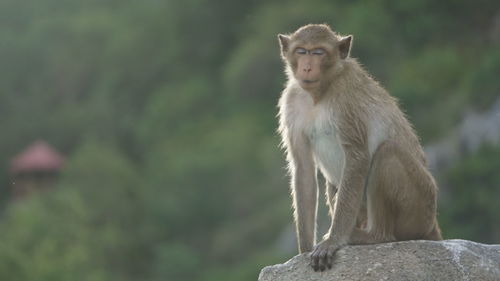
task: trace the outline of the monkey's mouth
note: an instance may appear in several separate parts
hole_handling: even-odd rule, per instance
[[[315,83],[319,81],[320,80],[302,80],[303,83],[307,85],[310,85]]]

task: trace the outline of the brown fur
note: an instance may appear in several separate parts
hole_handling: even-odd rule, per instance
[[[300,252],[312,251],[312,265],[316,271],[331,267],[333,255],[338,248],[346,244],[362,244],[417,239],[440,240],[441,236],[436,217],[437,188],[432,175],[428,172],[424,154],[416,134],[393,98],[353,59],[348,56],[353,36],[341,37],[325,25],[306,25],[289,36],[279,35],[282,57],[286,65],[288,82],[279,102],[280,132],[284,146],[287,151],[299,248]],[[316,171],[321,171],[327,180],[327,198],[332,219],[330,228],[323,241],[315,246],[317,202]],[[326,51],[322,56],[297,52],[298,47],[308,51],[320,48]],[[313,79],[320,81],[312,84],[303,81]],[[366,193],[366,202],[362,201]]]

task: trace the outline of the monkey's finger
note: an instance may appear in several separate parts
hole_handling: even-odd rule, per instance
[[[327,256],[327,260],[326,264],[328,269],[331,269],[333,264],[334,259],[335,251],[331,250],[329,250]]]
[[[328,250],[324,250],[321,255],[321,263],[320,268],[321,266],[321,271],[323,271],[327,269],[328,267],[329,269],[328,260]]]
[[[319,258],[316,251],[313,251],[310,256],[311,260],[310,261],[311,267],[312,267],[314,271],[318,271],[319,269],[318,265],[319,261]]]

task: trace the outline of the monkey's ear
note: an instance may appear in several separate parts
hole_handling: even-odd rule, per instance
[[[286,52],[287,52],[289,47],[290,37],[282,34],[278,34],[279,43],[280,43],[281,54],[284,56]]]
[[[349,55],[352,43],[353,36],[351,35],[344,37],[339,41],[338,46],[340,53],[341,60],[342,59],[344,59],[348,57]]]

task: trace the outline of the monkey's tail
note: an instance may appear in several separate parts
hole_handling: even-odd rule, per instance
[[[440,227],[439,226],[437,220],[436,220],[434,224],[434,226],[430,232],[427,235],[426,234],[424,239],[429,240],[434,240],[436,241],[443,240]]]

